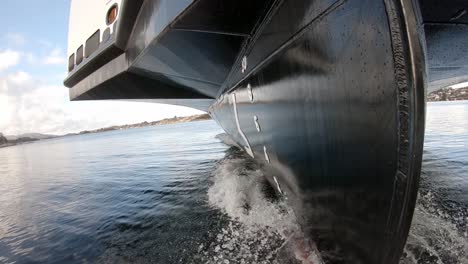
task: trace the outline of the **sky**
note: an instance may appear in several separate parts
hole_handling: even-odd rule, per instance
[[[63,81],[67,75],[66,56],[69,9],[69,0],[3,0],[0,10],[0,63],[0,133],[8,135],[14,135],[33,132],[51,134],[61,134],[99,128],[114,125],[120,125],[145,121],[153,121],[175,116],[184,116],[203,113],[199,111],[184,107],[150,103],[111,101],[93,101],[69,102],[68,89],[63,86]]]

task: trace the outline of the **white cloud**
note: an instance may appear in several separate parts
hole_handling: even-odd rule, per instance
[[[18,71],[8,76],[11,82],[17,85],[22,85],[32,80],[32,77],[27,73],[22,71]]]
[[[175,116],[184,116],[202,113],[198,111],[183,107],[148,103],[113,101],[93,101],[69,102],[68,95],[68,89],[60,85],[48,85],[39,81],[34,77],[25,72],[17,72],[4,76],[0,76],[0,132],[11,135],[33,132],[56,134],[61,134],[110,126],[157,120]]]
[[[454,89],[463,88],[468,87],[468,82],[461,82],[463,83],[461,83],[450,86]]]
[[[20,61],[21,57],[21,53],[16,51],[10,50],[6,50],[4,51],[0,51],[0,72],[17,65]]]
[[[41,39],[37,41],[39,45],[41,45],[43,47],[47,48],[51,48],[53,46],[52,42],[42,39]]]
[[[66,59],[61,50],[57,48],[55,48],[43,59],[43,63],[47,65],[62,65],[66,63]]]
[[[29,64],[36,64],[38,60],[36,56],[34,54],[30,53],[25,53],[24,56],[26,60]]]
[[[29,93],[36,88],[33,78],[27,73],[22,71],[16,71],[18,72],[11,73],[5,76],[0,77],[0,93],[9,95],[10,96],[20,96],[24,94]]]
[[[4,37],[7,42],[10,46],[23,46],[26,42],[26,38],[23,34],[17,33],[9,33],[4,36]]]

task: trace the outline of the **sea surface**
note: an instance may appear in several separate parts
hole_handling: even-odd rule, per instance
[[[240,151],[223,143],[222,137],[217,136],[223,132],[213,120],[188,123],[159,126],[58,138],[10,147],[0,148],[0,263],[286,263],[285,256],[280,256],[285,236],[297,228],[293,214],[284,202],[268,198],[262,171]],[[424,157],[420,191],[412,227],[401,263],[468,263],[468,101],[460,102],[440,102],[428,104]],[[247,200],[250,208],[244,208]]]

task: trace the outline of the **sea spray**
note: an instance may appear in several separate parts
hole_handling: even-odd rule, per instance
[[[208,192],[208,197],[210,205],[218,207],[224,212],[228,214],[232,219],[241,223],[250,228],[265,227],[273,229],[284,237],[298,229],[293,212],[286,204],[284,200],[272,201],[267,199],[263,191],[263,185],[265,184],[263,172],[260,168],[256,167],[254,163],[246,159],[238,158],[229,158],[221,161],[213,176],[213,183]]]
[[[458,230],[456,225],[450,221],[449,216],[443,213],[437,214],[433,213],[437,210],[437,204],[433,202],[433,196],[431,192],[420,193],[413,218],[412,224],[403,255],[399,264],[428,263],[445,264],[468,263],[468,243],[467,238]]]
[[[229,224],[215,235],[214,241],[209,244],[199,246],[201,260],[208,263],[320,263],[320,259],[314,250],[307,247],[311,241],[306,240],[302,234],[293,212],[284,199],[272,196],[265,178],[264,172],[259,165],[247,157],[237,148],[233,147],[228,152],[225,158],[219,162],[217,167],[212,176],[212,184],[208,191],[208,201],[211,206],[220,210],[229,217]]]
[[[269,199],[264,191],[265,177],[264,172],[261,167],[236,148],[230,148],[225,158],[221,160],[211,178],[212,184],[208,190],[208,201],[211,206],[220,210],[228,216],[229,222],[221,231],[213,235],[215,239],[212,243],[200,245],[199,251],[203,256],[203,262],[210,263],[307,263],[307,257],[313,263],[320,263],[320,257],[313,254],[304,258],[300,249],[302,241],[300,229],[291,208],[281,199]],[[468,244],[465,225],[465,232],[460,230],[447,213],[443,212],[438,204],[433,201],[434,195],[422,187],[417,203],[410,232],[400,264],[431,263],[449,264],[456,263],[468,263]],[[229,139],[217,136],[224,141]],[[467,220],[461,219],[461,223]]]

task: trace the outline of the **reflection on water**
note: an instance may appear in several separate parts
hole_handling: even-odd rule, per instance
[[[144,263],[220,263],[228,259],[248,263],[285,263],[281,251],[286,237],[297,228],[289,208],[282,202],[266,197],[262,178],[263,172],[244,155],[220,142],[215,136],[222,132],[212,120],[191,123],[93,134],[49,140],[0,149],[0,263],[29,263],[33,262],[66,263],[98,262],[111,263],[131,262]],[[420,195],[410,235],[401,263],[468,263],[468,145],[468,102],[448,102],[444,103],[428,103],[428,117]]]
[[[402,263],[468,263],[468,132],[468,101],[458,101],[456,102],[442,102],[428,103],[426,132],[422,171],[419,196],[410,234]]]
[[[101,260],[113,262],[117,261],[162,259],[172,263],[181,258],[189,259],[197,248],[191,244],[198,244],[208,230],[217,229],[220,213],[205,203],[210,172],[214,170],[217,161],[223,157],[226,147],[213,137],[221,131],[213,121],[202,121],[197,123],[139,129],[56,139],[0,149],[0,262],[49,262],[64,263]],[[186,249],[186,253],[180,251],[181,247]]]
[[[430,103],[427,111],[428,121],[426,132],[423,166],[423,173],[421,187],[422,191],[432,191],[437,202],[444,204],[443,208],[447,209],[453,207],[457,204],[459,209],[465,212],[468,208],[468,105],[468,101],[459,101],[457,102]]]

